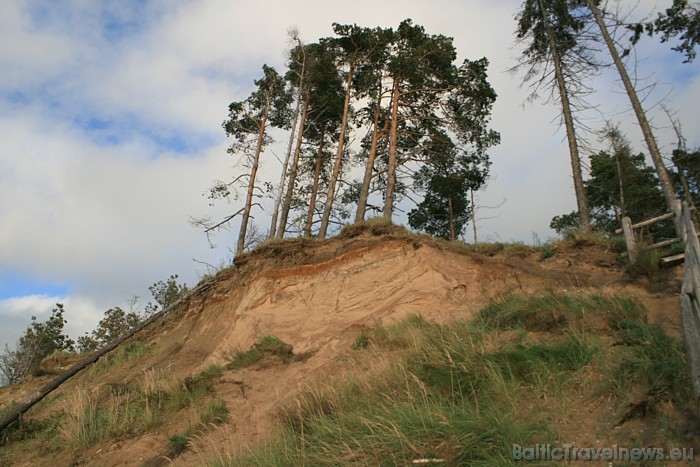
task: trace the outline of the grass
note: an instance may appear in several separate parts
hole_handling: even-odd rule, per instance
[[[168,449],[169,453],[168,457],[173,458],[178,456],[187,450],[190,440],[188,436],[177,434],[169,437],[168,442]]]
[[[227,422],[229,419],[229,410],[225,402],[222,398],[218,397],[207,402],[204,410],[200,416],[200,423],[204,425],[218,425]]]
[[[88,370],[91,375],[99,375],[108,371],[108,369],[114,366],[123,364],[130,361],[135,360],[146,355],[148,351],[146,344],[141,341],[133,341],[127,345],[120,347],[117,351],[113,351],[97,360]]]
[[[645,322],[648,312],[642,304],[634,300],[623,297],[610,297],[596,294],[580,296],[575,295],[553,294],[525,296],[509,296],[495,302],[481,310],[477,317],[477,322],[488,329],[494,330],[523,329],[530,332],[537,331],[549,332],[566,328],[575,322],[582,322],[583,318],[593,316],[600,317],[613,327],[626,320],[633,320]]]
[[[224,401],[216,398],[200,409],[202,400],[212,392],[214,383],[223,374],[223,367],[213,365],[197,375],[185,378],[168,391],[161,388],[154,380],[154,376],[145,374],[141,387],[135,387],[127,391],[113,392],[105,403],[98,405],[97,397],[86,389],[78,388],[71,398],[64,403],[65,414],[61,429],[62,437],[73,446],[84,448],[94,444],[106,438],[122,438],[132,434],[146,432],[160,425],[168,414],[173,414],[186,407],[196,407],[200,420],[199,425],[217,424],[228,419],[228,412]]]
[[[607,391],[620,395],[640,392],[657,395],[657,399],[686,405],[691,399],[682,342],[646,324],[647,310],[638,302],[620,297],[549,294],[540,296],[508,297],[483,309],[474,320],[438,326],[414,314],[393,325],[362,332],[352,345],[355,357],[370,364],[369,370],[342,384],[314,386],[279,414],[279,429],[271,441],[234,458],[218,454],[207,465],[229,466],[268,465],[410,465],[414,462],[432,458],[448,465],[512,465],[510,446],[514,443],[524,445],[561,442],[560,425],[566,418],[569,394],[590,385],[589,376],[602,367],[607,378],[614,386]],[[600,342],[605,336],[625,344],[611,347]],[[658,418],[656,425],[669,424]]]
[[[549,294],[505,297],[480,310],[472,319],[445,324],[433,323],[413,314],[394,324],[363,331],[352,344],[352,356],[363,370],[347,381],[310,387],[294,403],[279,410],[277,432],[267,442],[235,457],[219,453],[205,464],[222,466],[253,465],[411,465],[415,460],[436,459],[447,465],[512,465],[511,444],[529,445],[568,442],[582,406],[577,396],[583,392],[594,394],[611,407],[617,420],[595,420],[600,427],[621,424],[623,433],[629,420],[644,419],[646,432],[658,437],[638,442],[683,442],[688,422],[681,410],[692,405],[692,393],[682,341],[647,323],[647,310],[638,302],[622,296]],[[154,370],[144,372],[138,384],[125,386],[101,401],[86,389],[62,400],[66,414],[41,420],[25,419],[23,426],[11,430],[0,457],[7,464],[22,458],[19,447],[46,450],[62,444],[80,450],[106,439],[124,439],[153,429],[180,412],[192,419],[185,429],[165,436],[171,457],[178,456],[201,431],[226,422],[231,415],[224,399],[215,396],[216,383],[227,369],[241,368],[268,358],[289,361],[295,357],[290,346],[274,336],[263,336],[245,352],[234,351],[226,367],[215,365],[173,384],[165,384]]]
[[[23,418],[22,425],[14,424],[3,432],[3,440],[7,445],[2,452],[8,463],[26,457],[28,451],[38,451],[53,452],[68,447],[78,452],[107,439],[119,440],[147,432],[160,427],[166,419],[186,408],[190,409],[192,421],[187,430],[187,436],[229,421],[229,411],[225,401],[219,397],[211,398],[215,383],[223,375],[224,367],[212,365],[198,374],[172,384],[164,383],[155,370],[144,371],[138,384],[106,384],[110,392],[101,398],[88,389],[79,387],[61,401],[63,413],[43,418]],[[116,353],[109,364],[115,364],[117,360],[124,361],[143,355],[146,346],[136,344]]]
[[[649,326],[629,319],[618,324],[621,341],[620,349],[610,370],[606,387],[608,391],[620,399],[627,400],[630,387],[638,387],[644,395],[647,402],[654,405],[664,401],[682,404],[692,399],[691,385],[683,343],[678,339],[668,336],[659,326]]]
[[[224,356],[228,361],[225,369],[232,370],[248,367],[263,360],[264,357],[271,356],[279,358],[282,362],[287,363],[293,359],[292,346],[283,342],[277,337],[267,335],[259,338],[257,342],[252,345],[249,350],[243,351],[236,349],[226,352]]]
[[[647,277],[651,281],[659,280],[661,273],[661,253],[657,250],[647,250],[641,249],[636,259],[633,263],[629,263],[627,268],[628,272],[632,277],[637,278],[643,276]]]

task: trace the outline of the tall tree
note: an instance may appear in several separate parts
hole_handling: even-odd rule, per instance
[[[391,102],[389,114],[389,132],[388,153],[386,159],[386,189],[383,212],[385,219],[391,220],[396,196],[403,188],[398,179],[399,169],[412,170],[417,165],[432,163],[434,148],[442,146],[439,140],[450,134],[460,151],[479,157],[485,156],[485,150],[499,141],[499,134],[488,129],[491,108],[497,96],[486,79],[487,60],[465,60],[459,68],[455,63],[456,53],[452,39],[441,35],[428,35],[421,26],[414,25],[410,20],[404,20],[397,30],[391,57],[387,65],[388,74],[391,80]]]
[[[375,168],[379,147],[380,141],[388,135],[389,123],[388,115],[382,104],[385,94],[382,84],[382,81],[380,77],[376,89],[376,94],[373,99],[370,99],[366,109],[373,109],[370,130],[368,136],[363,143],[363,153],[366,153],[366,158],[364,175],[358,193],[357,207],[355,217],[355,222],[359,222],[364,220],[370,193],[370,188],[373,178],[381,173]]]
[[[340,75],[335,63],[335,56],[326,43],[306,44],[307,65],[304,80],[305,95],[304,112],[292,163],[277,236],[282,239],[292,205],[303,149],[304,140],[312,146],[311,150],[316,157],[319,167],[325,159],[318,158],[324,154],[324,148],[328,143],[327,138],[335,139],[335,134],[341,122],[344,95]],[[318,179],[316,179],[312,189],[309,193],[312,198],[310,205],[314,205],[318,191]]]
[[[585,47],[580,44],[580,37],[586,23],[571,12],[583,3],[579,0],[526,0],[517,16],[517,39],[526,44],[521,61],[515,69],[526,68],[525,77],[526,81],[535,79],[533,95],[543,86],[557,89],[562,115],[567,137],[580,225],[582,230],[587,231],[591,229],[588,204],[586,199],[574,115],[570,96],[572,84],[574,89],[586,90],[581,84],[583,76],[588,75],[597,68]],[[552,77],[550,65],[554,72]]]
[[[586,194],[591,210],[592,225],[596,231],[612,235],[619,226],[623,217],[628,216],[635,222],[645,220],[662,214],[665,209],[665,201],[654,169],[646,165],[644,153],[634,154],[628,140],[615,126],[608,124],[603,131],[603,138],[609,142],[609,151],[601,151],[590,156],[590,178],[585,182]],[[550,226],[559,233],[578,227],[571,214],[554,217]]]
[[[272,139],[267,135],[267,131],[270,126],[283,128],[288,126],[289,106],[292,99],[291,95],[286,88],[283,78],[271,67],[263,65],[263,78],[255,81],[256,90],[244,101],[230,103],[229,108],[229,114],[228,119],[222,123],[227,135],[235,139],[227,151],[231,154],[242,153],[250,163],[250,172],[244,175],[248,177],[247,191],[244,207],[237,213],[228,217],[212,229],[228,222],[240,212],[242,218],[236,250],[236,256],[244,253],[246,234],[256,187],[255,183],[261,154],[264,148]],[[229,196],[228,185],[219,185],[212,190],[218,190],[217,196]]]
[[[294,115],[289,138],[288,147],[283,165],[282,171],[274,206],[269,234],[269,239],[277,235],[277,225],[282,198],[285,192],[285,188],[288,175],[288,171],[289,161],[291,157],[303,98],[304,89],[303,84],[306,62],[306,48],[299,36],[298,30],[291,28],[288,32],[291,40],[297,44],[290,50],[290,69],[286,76],[288,80],[292,83],[292,88],[296,87],[295,108],[293,114]]]
[[[453,62],[456,57],[456,52],[451,38],[440,35],[427,35],[424,28],[407,19],[400,24],[395,35],[391,53],[387,66],[387,73],[391,80],[391,103],[389,121],[389,144],[387,161],[386,188],[383,215],[386,220],[392,220],[397,186],[397,168],[407,160],[401,153],[403,149],[419,144],[421,132],[425,136],[425,123],[435,118],[441,97],[451,89],[454,83],[455,69]],[[400,132],[402,126],[418,133],[412,135],[404,133],[405,139],[401,143]]]
[[[656,170],[666,202],[667,209],[672,212],[674,211],[675,201],[675,194],[672,182],[670,176],[664,163],[655,138],[645,112],[637,95],[636,91],[614,42],[609,32],[599,6],[600,0],[586,0],[588,7],[592,13],[595,21],[611,56],[622,81],[643,134],[648,149]]]
[[[338,141],[338,146],[332,170],[319,232],[319,237],[324,238],[328,230],[333,203],[336,193],[338,179],[343,161],[347,136],[348,126],[351,110],[351,99],[355,85],[355,75],[363,73],[365,67],[373,67],[385,56],[383,48],[386,44],[383,38],[383,30],[379,28],[374,29],[360,27],[356,25],[342,25],[335,23],[333,26],[336,38],[322,40],[336,49],[339,66],[344,66],[345,86],[345,97]]]

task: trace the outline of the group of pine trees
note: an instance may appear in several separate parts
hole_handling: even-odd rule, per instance
[[[229,104],[229,114],[222,127],[232,142],[228,150],[246,169],[231,180],[217,182],[210,191],[210,199],[238,196],[238,189],[244,192],[242,209],[216,223],[201,222],[208,233],[241,217],[236,256],[249,247],[248,230],[254,210],[263,208],[259,200],[266,195],[274,199],[268,238],[283,238],[286,234],[325,237],[331,228],[350,219],[359,222],[372,212],[391,222],[399,199],[416,197],[415,206],[407,215],[411,227],[454,241],[474,213],[469,196],[483,186],[489,174],[489,148],[499,143],[500,135],[489,128],[490,113],[497,95],[487,81],[487,58],[458,62],[452,38],[429,34],[408,18],[395,29],[333,24],[334,36],[305,44],[296,31],[289,32],[293,43],[284,74],[265,64],[249,98]],[[562,122],[566,130],[577,204],[576,226],[586,232],[601,224],[597,198],[590,200],[591,184],[584,183],[580,113],[590,108],[585,99],[593,90],[589,83],[602,67],[611,66],[617,70],[640,126],[655,170],[656,184],[668,209],[677,195],[673,177],[667,169],[648,120],[623,60],[630,52],[611,34],[610,25],[627,30],[628,47],[633,47],[643,33],[662,35],[662,42],[675,37],[683,41],[673,49],[684,53],[688,62],[695,57],[694,47],[700,34],[698,8],[685,0],[673,0],[673,5],[652,22],[628,25],[608,11],[600,0],[525,0],[516,17],[516,35],[523,52],[515,71],[524,71],[524,81],[532,83],[533,97],[544,90],[561,106]],[[258,184],[258,171],[262,158],[270,158],[269,145],[283,131],[289,136],[278,186],[267,183],[264,191]],[[349,180],[350,168],[363,175],[359,179]],[[629,159],[630,168],[640,164],[641,159]],[[592,161],[594,173],[603,155]]]
[[[489,169],[488,149],[499,142],[500,135],[487,127],[496,94],[486,79],[488,62],[485,58],[456,63],[457,55],[452,38],[430,34],[410,20],[404,20],[396,29],[333,24],[335,36],[306,44],[292,31],[294,43],[284,74],[266,65],[250,96],[229,105],[229,114],[223,126],[231,141],[229,153],[244,161],[245,171],[232,180],[215,184],[210,193],[212,199],[230,197],[238,186],[245,191],[243,207],[220,222],[206,226],[208,232],[241,216],[236,255],[246,249],[246,236],[253,209],[260,207],[259,198],[263,193],[257,183],[258,168],[274,135],[283,129],[289,133],[279,186],[267,188],[275,200],[268,237],[283,238],[286,234],[325,237],[333,227],[350,218],[361,222],[371,211],[391,222],[398,201],[412,192],[419,192],[424,198],[408,216],[411,226],[454,240],[469,218],[467,193],[485,184]],[[348,171],[355,166],[363,176],[356,180],[348,180]]]
[[[542,89],[548,90],[561,107],[562,121],[566,130],[578,211],[574,213],[553,218],[551,227],[560,232],[572,228],[588,231],[595,229],[612,234],[623,216],[628,215],[635,220],[643,220],[662,211],[672,211],[675,199],[682,196],[691,203],[698,197],[696,170],[698,152],[688,151],[679,132],[679,146],[668,163],[664,161],[645,111],[623,60],[645,31],[650,35],[661,34],[663,43],[674,37],[682,42],[672,49],[684,53],[688,63],[695,58],[695,46],[700,38],[700,14],[697,4],[692,5],[686,0],[677,0],[654,20],[641,23],[625,24],[624,20],[607,11],[601,0],[525,0],[517,18],[517,37],[524,46],[522,58],[515,71],[525,70],[525,80],[532,82],[534,96]],[[612,154],[601,152],[590,156],[590,180],[584,182],[580,152],[582,140],[579,133],[586,126],[577,119],[578,113],[587,109],[586,96],[593,91],[587,83],[590,78],[608,64],[616,69],[642,132],[654,170],[647,168],[643,154],[633,155],[627,140],[616,128],[608,124],[602,134],[610,143]],[[615,40],[609,26],[628,32],[628,45],[621,46],[624,33]],[[676,172],[669,171],[668,165],[675,166]],[[607,50],[607,60],[600,50]]]

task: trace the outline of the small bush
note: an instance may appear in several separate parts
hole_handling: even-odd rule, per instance
[[[171,436],[168,440],[168,448],[170,456],[168,457],[176,457],[187,451],[190,440],[187,436],[176,434]]]
[[[177,409],[195,405],[198,402],[205,396],[213,391],[214,387],[214,383],[223,373],[223,368],[217,365],[212,365],[195,376],[187,377],[177,385],[170,395],[170,403]]]

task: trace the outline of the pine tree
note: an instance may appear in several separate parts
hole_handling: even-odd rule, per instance
[[[256,178],[261,154],[266,145],[272,141],[266,132],[270,126],[284,128],[289,126],[289,106],[292,100],[291,94],[286,88],[283,78],[271,67],[264,65],[263,70],[264,77],[254,82],[257,88],[245,101],[234,102],[229,105],[229,114],[228,119],[222,123],[227,135],[235,139],[227,151],[231,154],[241,154],[248,160],[250,172],[243,175],[248,178],[246,197],[244,207],[238,212],[228,217],[218,224],[208,228],[210,230],[230,221],[240,213],[242,217],[236,251],[237,257],[244,252],[246,236],[256,185]],[[228,197],[230,184],[219,184],[212,189],[213,197]]]
[[[587,48],[581,45],[581,35],[587,23],[573,13],[583,4],[580,0],[526,0],[518,14],[517,39],[526,44],[520,64],[514,70],[525,69],[525,81],[534,80],[533,89],[533,97],[541,87],[556,88],[567,138],[579,217],[579,225],[582,231],[591,231],[589,211],[585,194],[573,106],[571,100],[571,89],[579,89],[579,94],[587,90],[581,79],[598,69]],[[554,72],[552,78],[550,66]]]

